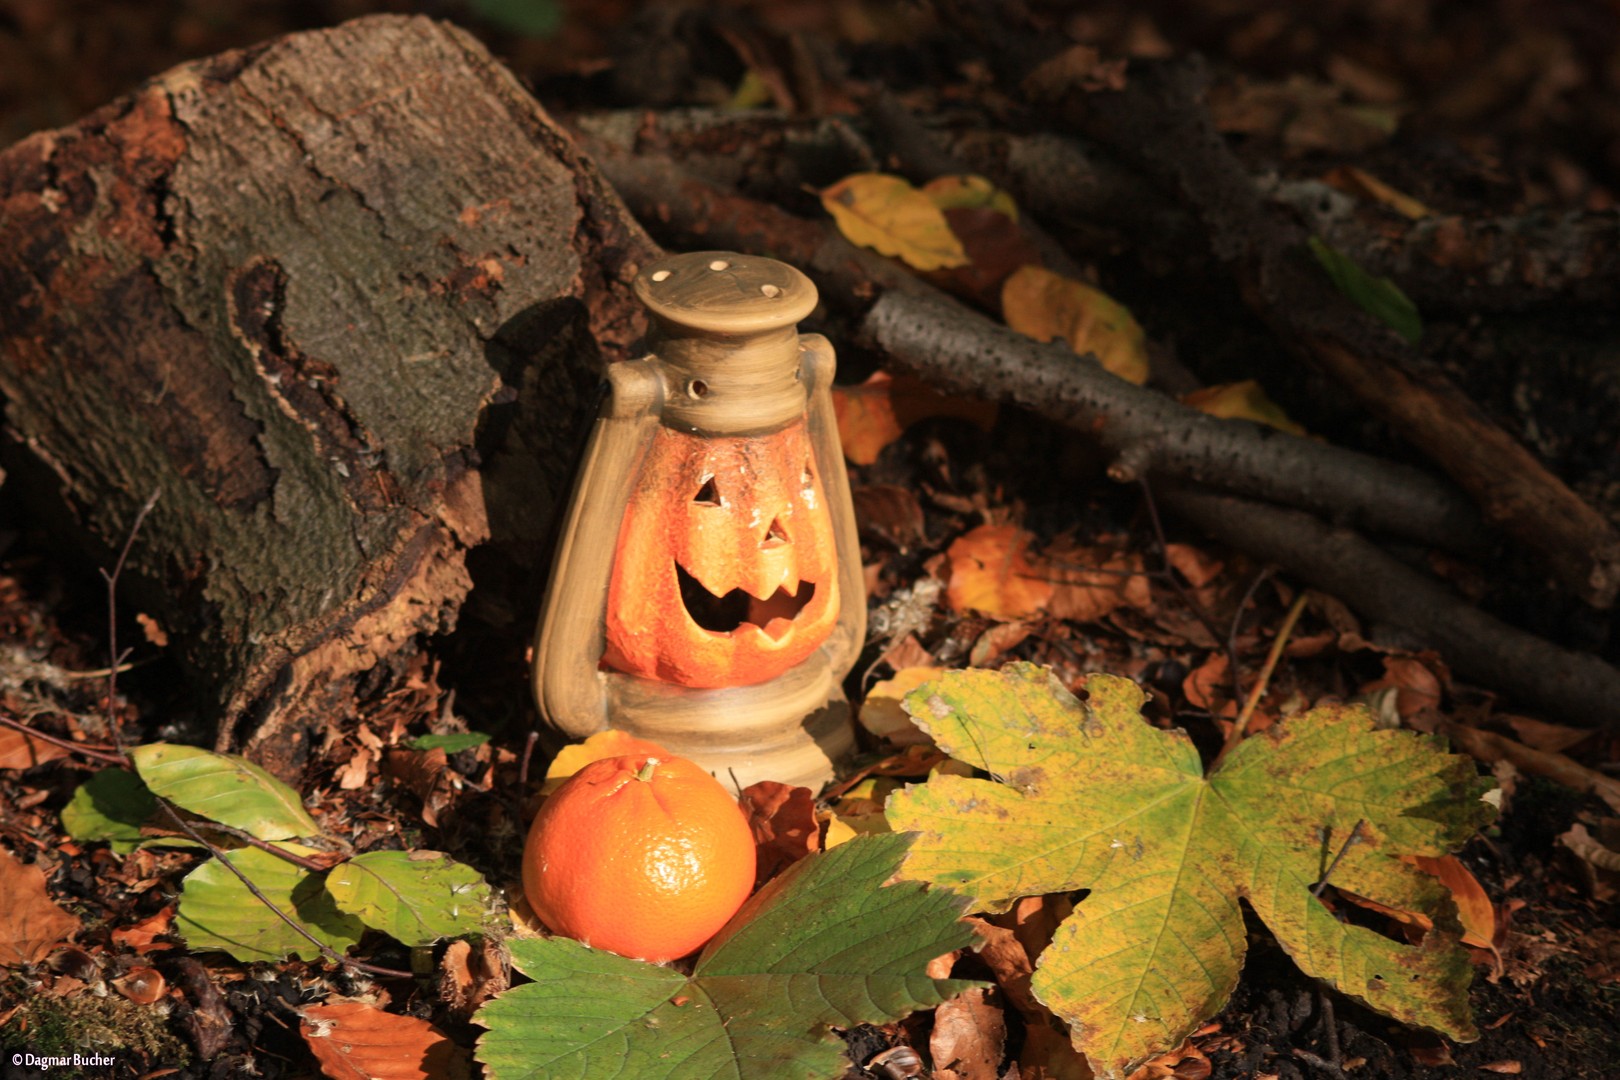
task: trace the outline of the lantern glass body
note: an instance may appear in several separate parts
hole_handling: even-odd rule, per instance
[[[755,685],[777,677],[799,664],[824,643],[837,623],[840,607],[834,525],[803,419],[770,434],[707,437],[659,426],[644,457],[621,524],[607,602],[604,665],[616,671],[683,686],[709,688]]]

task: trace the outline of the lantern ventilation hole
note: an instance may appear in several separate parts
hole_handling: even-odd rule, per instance
[[[693,498],[693,502],[700,505],[717,506],[722,505],[713,476],[706,478],[698,491]]]
[[[666,280],[670,277],[672,272],[668,270],[662,270],[655,272],[652,276],[653,282],[662,282]]]
[[[730,264],[724,260],[714,260],[709,265],[710,271],[722,271],[728,269]]]
[[[781,295],[782,290],[778,286],[771,284],[763,284],[760,288],[761,293],[766,297],[772,299],[776,298]]]
[[[763,548],[772,548],[779,547],[788,543],[788,537],[786,531],[783,527],[779,518],[773,518],[765,538],[760,545]]]
[[[703,398],[708,392],[708,385],[704,380],[698,379],[694,379],[687,383],[687,391],[689,395],[694,398]]]

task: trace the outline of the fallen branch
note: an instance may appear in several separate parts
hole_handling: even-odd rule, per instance
[[[859,337],[882,352],[897,366],[936,383],[1018,405],[1087,434],[1112,458],[1109,475],[1124,482],[1146,475],[1183,480],[1309,509],[1368,530],[1403,536],[1459,551],[1478,544],[1478,518],[1453,490],[1418,471],[1322,443],[1293,437],[1247,422],[1216,419],[1111,375],[1095,362],[1079,360],[1063,346],[1036,343],[945,298],[888,293],[875,304],[860,324]]]
[[[1498,689],[1569,724],[1620,731],[1620,672],[1593,655],[1570,651],[1508,625],[1466,603],[1436,581],[1413,570],[1347,529],[1333,527],[1309,515],[1249,501],[1180,488],[1155,491],[1162,505],[1213,538],[1261,560],[1276,563],[1290,575],[1339,598],[1367,619],[1397,626],[1442,653],[1451,669],[1466,679]]]
[[[1073,87],[1055,99],[1065,117],[1136,165],[1151,180],[1178,195],[1202,225],[1216,258],[1232,271],[1248,306],[1264,319],[1287,347],[1333,376],[1367,407],[1435,461],[1478,501],[1488,517],[1526,548],[1541,553],[1550,571],[1569,589],[1597,608],[1610,607],[1620,589],[1620,533],[1411,347],[1339,293],[1305,248],[1305,234],[1286,214],[1266,206],[1246,170],[1222,139],[1200,103],[1204,73],[1193,64],[1134,66],[1124,91],[1087,93]]]
[[[1583,793],[1594,793],[1616,812],[1620,812],[1620,781],[1579,764],[1565,755],[1538,750],[1496,733],[1445,720],[1439,730],[1472,756],[1489,764],[1505,759],[1521,771],[1549,778]]]
[[[718,248],[769,254],[804,268],[817,281],[827,304],[856,317],[870,305],[860,331],[898,362],[933,382],[966,387],[993,399],[1012,402],[1089,433],[1114,459],[1113,478],[1127,482],[1147,473],[1199,482],[1336,516],[1363,527],[1458,551],[1477,549],[1482,536],[1477,512],[1457,492],[1423,473],[1329,445],[1288,437],[1258,426],[1208,417],[1156,392],[1133,386],[1058,346],[1041,345],[997,325],[882,258],[851,245],[830,228],[693,178],[669,161],[590,146],[600,166],[636,216],[672,248]]]

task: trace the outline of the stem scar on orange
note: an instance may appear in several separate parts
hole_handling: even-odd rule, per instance
[[[755,876],[755,844],[741,807],[717,780],[690,761],[674,756],[635,754],[601,759],[585,765],[547,799],[530,828],[523,860],[523,886],[531,908],[551,930],[598,948],[656,963],[676,959],[700,947],[723,926],[749,896]]]

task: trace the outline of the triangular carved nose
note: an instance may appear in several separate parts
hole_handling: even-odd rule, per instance
[[[788,535],[779,518],[773,517],[770,527],[760,545],[762,549],[775,548],[789,543]]]

